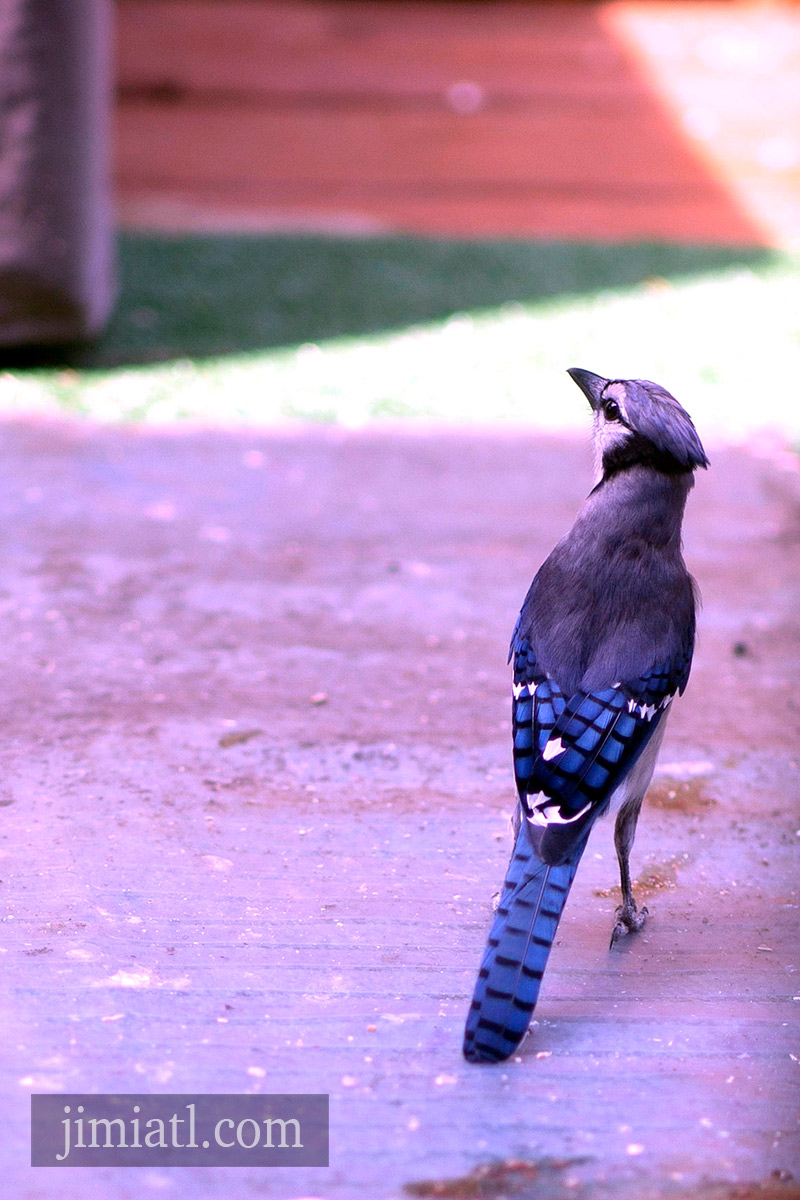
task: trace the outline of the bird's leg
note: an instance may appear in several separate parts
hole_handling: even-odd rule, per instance
[[[638,818],[642,803],[643,797],[639,796],[626,801],[619,811],[616,821],[614,839],[619,862],[621,891],[623,903],[616,910],[616,922],[612,930],[610,946],[613,947],[618,940],[630,932],[638,932],[644,925],[648,912],[646,906],[638,909],[632,893],[629,859],[630,852],[633,845]]]

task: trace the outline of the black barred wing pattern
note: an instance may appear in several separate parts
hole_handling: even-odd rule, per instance
[[[608,688],[565,696],[556,683],[539,668],[529,641],[517,638],[514,647],[513,724],[514,769],[518,790],[534,845],[545,862],[561,862],[584,836],[649,741],[675,694],[684,688],[690,663],[658,664],[634,681],[617,681]]]

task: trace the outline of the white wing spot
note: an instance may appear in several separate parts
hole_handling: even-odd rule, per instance
[[[528,819],[532,824],[545,827],[549,825],[566,825],[576,822],[591,808],[591,801],[576,813],[566,817],[561,814],[560,807],[557,803],[551,801],[545,806],[534,808]]]
[[[522,694],[526,693],[532,697],[535,695],[536,689],[536,684],[519,683],[512,686],[513,694],[515,699],[519,699]]]
[[[564,748],[560,737],[549,740],[542,753],[542,757],[546,762],[564,752]]]

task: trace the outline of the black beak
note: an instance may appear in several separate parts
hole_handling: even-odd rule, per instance
[[[609,380],[584,369],[572,368],[567,372],[587,398],[593,410],[598,409],[602,392]]]

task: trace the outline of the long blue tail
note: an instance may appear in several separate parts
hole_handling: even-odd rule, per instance
[[[534,853],[523,821],[518,832],[501,897],[480,969],[466,1026],[463,1048],[464,1057],[471,1062],[500,1062],[512,1054],[526,1033],[538,997],[541,981],[563,909],[587,840],[583,839],[573,850],[568,860],[557,865],[544,864]]]

